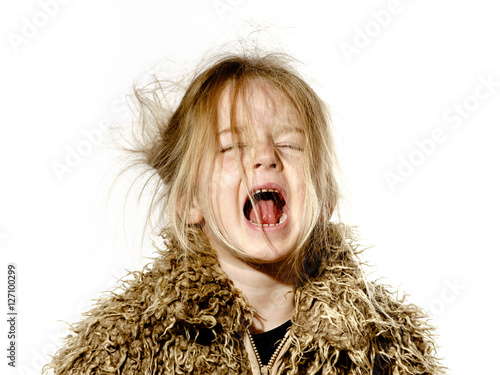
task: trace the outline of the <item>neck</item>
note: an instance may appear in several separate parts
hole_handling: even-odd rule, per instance
[[[295,280],[289,277],[277,276],[275,271],[281,267],[275,264],[269,265],[261,265],[257,266],[244,262],[236,264],[219,256],[219,262],[222,268],[227,275],[233,282],[236,288],[240,289],[256,312],[250,330],[252,334],[255,334],[268,331],[281,325],[290,319],[294,310],[294,298]]]

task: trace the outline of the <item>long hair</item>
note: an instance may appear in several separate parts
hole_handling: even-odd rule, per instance
[[[202,160],[214,160],[219,149],[217,109],[222,95],[229,87],[231,98],[231,119],[235,116],[236,104],[251,84],[256,81],[263,81],[280,93],[303,127],[306,142],[305,149],[305,164],[303,168],[306,188],[303,212],[305,224],[302,228],[296,250],[290,258],[297,275],[303,276],[307,272],[303,265],[315,257],[315,249],[324,248],[328,223],[337,205],[339,194],[339,185],[334,172],[336,159],[329,115],[326,106],[313,90],[288,63],[288,55],[268,54],[261,56],[231,55],[222,57],[196,75],[187,88],[176,108],[172,109],[167,99],[168,87],[162,82],[157,80],[151,85],[135,89],[135,96],[139,105],[139,123],[144,135],[141,146],[136,149],[160,181],[155,188],[153,207],[160,207],[160,215],[166,219],[165,230],[172,235],[186,252],[198,250],[200,242],[207,243],[201,225],[208,225],[221,241],[234,248],[234,243],[215,223],[215,210],[205,216],[203,223],[194,223],[190,215],[190,208],[196,204],[197,189],[202,175],[211,175],[213,163],[208,163],[208,167],[201,170]],[[232,125],[233,137],[237,136]]]

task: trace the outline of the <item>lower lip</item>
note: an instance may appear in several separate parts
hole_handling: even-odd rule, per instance
[[[289,213],[285,212],[287,216],[284,222],[281,223],[276,225],[269,226],[263,225],[253,224],[248,220],[245,217],[245,221],[250,228],[256,231],[260,231],[269,232],[279,231],[283,229],[288,225],[290,216]]]

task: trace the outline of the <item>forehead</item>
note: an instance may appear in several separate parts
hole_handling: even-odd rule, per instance
[[[281,128],[303,128],[298,116],[290,100],[272,84],[262,79],[257,80],[253,80],[245,84],[236,93],[233,85],[228,85],[223,91],[219,100],[217,112],[218,126],[219,132],[227,130],[255,129],[257,127],[271,127],[277,130]]]

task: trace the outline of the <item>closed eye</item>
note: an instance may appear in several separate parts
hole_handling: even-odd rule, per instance
[[[222,146],[220,150],[221,153],[225,153],[225,152],[233,150],[236,147],[232,144],[229,145],[223,146]],[[238,148],[241,150],[245,148],[247,145],[243,143],[237,143],[236,146]]]
[[[293,143],[280,143],[275,145],[277,146],[275,147],[282,149],[286,149],[300,151],[304,151],[304,148],[300,145]]]

